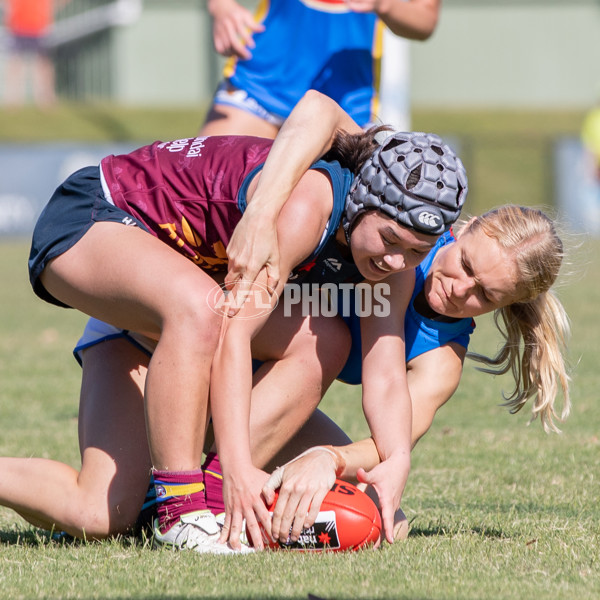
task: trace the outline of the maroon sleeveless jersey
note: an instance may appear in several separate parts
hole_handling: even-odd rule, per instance
[[[214,136],[183,139],[164,143],[156,142],[125,155],[109,156],[102,160],[101,167],[107,193],[114,204],[141,221],[150,232],[207,271],[225,271],[227,262],[226,249],[233,231],[241,217],[245,203],[245,193],[239,194],[248,175],[266,160],[272,141],[253,137]]]

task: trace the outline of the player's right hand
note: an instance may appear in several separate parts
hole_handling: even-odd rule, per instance
[[[208,10],[213,20],[213,42],[216,51],[224,56],[235,56],[241,59],[246,60],[252,57],[250,49],[254,48],[253,34],[264,31],[264,26],[256,22],[251,12],[233,0],[209,0],[208,5]]]
[[[378,495],[385,537],[389,543],[393,543],[395,539],[395,524],[394,519],[396,511],[400,508],[400,503],[410,468],[410,458],[401,457],[391,458],[382,462],[368,472],[361,468],[357,469],[357,477],[359,482],[372,486]]]
[[[266,284],[271,296],[280,281],[279,266],[279,250],[276,226],[274,222],[264,219],[261,214],[256,214],[251,202],[234,231],[226,249],[228,258],[228,272],[225,278],[225,285],[234,298],[238,297],[245,298],[244,292],[250,290],[252,285],[264,268],[266,271],[267,279]],[[242,306],[236,304],[229,309],[229,315],[234,316]]]
[[[226,515],[219,542],[224,543],[228,542],[234,550],[239,550],[241,546],[240,538],[245,518],[247,537],[251,539],[255,549],[260,550],[265,549],[259,525],[261,523],[267,535],[271,535],[271,517],[259,493],[268,476],[264,471],[253,467],[250,469],[244,469],[243,475],[234,473],[228,475],[224,473],[223,480],[223,495]]]

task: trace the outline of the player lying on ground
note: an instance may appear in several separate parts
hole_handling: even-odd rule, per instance
[[[200,458],[207,412],[209,375],[211,371],[211,407],[219,449],[224,459],[229,541],[238,548],[242,517],[247,519],[249,533],[260,547],[257,517],[268,531],[271,519],[258,495],[267,475],[251,466],[248,427],[250,396],[250,341],[260,330],[267,317],[257,317],[246,303],[241,309],[243,318],[224,319],[203,301],[216,287],[208,273],[226,265],[225,245],[241,213],[238,203],[253,195],[256,170],[271,144],[258,139],[210,138],[155,144],[125,156],[106,158],[100,167],[79,171],[57,190],[35,229],[30,265],[34,290],[51,303],[78,307],[86,313],[159,339],[143,388],[150,454],[160,505],[154,533],[158,542],[224,552],[215,542],[215,524],[205,508]],[[406,157],[425,152],[448,178],[443,192],[433,194],[420,169],[414,175],[401,168],[402,181],[387,179],[387,188],[409,193],[413,202],[405,209],[397,194],[393,205],[382,203],[390,217],[378,209],[367,211],[358,195],[374,168],[356,178],[357,185],[348,194],[352,175],[335,162],[322,162],[302,177],[277,221],[282,272],[326,260],[324,247],[347,265],[342,278],[390,281],[391,319],[369,321],[365,328],[379,359],[364,367],[366,409],[380,451],[386,458],[378,472],[392,479],[390,505],[398,504],[408,474],[410,446],[410,400],[405,375],[395,366],[403,363],[403,311],[412,287],[412,268],[458,216],[467,188],[460,160],[436,136],[392,137],[386,146],[373,145],[373,132],[354,136],[337,136],[334,156],[350,163],[356,171],[379,154],[404,156],[397,146],[408,147]],[[139,508],[138,495],[115,488],[112,476],[126,464],[141,466],[137,477],[147,476],[147,465],[137,461],[144,453],[142,446],[124,456],[122,435],[131,439],[131,423],[118,417],[124,431],[115,431],[114,422],[101,421],[109,430],[82,435],[83,461],[81,473],[60,467],[49,483],[48,496],[70,496],[71,507],[59,502],[51,507],[25,489],[31,473],[38,479],[48,474],[46,463],[4,461],[14,486],[0,492],[4,504],[12,507],[35,524],[53,524],[76,535],[96,537],[118,532]],[[111,461],[106,480],[94,468],[86,469],[86,449],[106,448]],[[104,511],[92,512],[86,504],[87,494],[104,486]],[[379,378],[377,370],[388,365],[395,378]],[[406,430],[403,436],[389,426],[394,421]],[[320,271],[313,268],[311,281],[322,281]],[[385,413],[377,404],[382,397],[388,401]],[[430,218],[419,220],[424,205]],[[101,380],[99,388],[105,390],[111,383]],[[328,273],[324,282],[337,282]],[[324,228],[330,244],[321,239]],[[84,373],[84,392],[90,392]],[[82,416],[90,410],[82,403]]]

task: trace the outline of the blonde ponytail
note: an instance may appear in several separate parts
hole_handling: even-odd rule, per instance
[[[551,291],[540,294],[537,298],[526,303],[517,303],[495,311],[494,320],[505,341],[504,345],[495,357],[491,358],[475,353],[467,354],[472,360],[489,365],[481,371],[494,374],[512,373],[515,383],[514,390],[509,394],[503,394],[506,405],[513,414],[521,410],[529,398],[533,397],[532,420],[539,416],[545,432],[559,431],[554,420],[564,421],[570,412],[569,380],[564,355],[570,332],[569,322],[563,307]],[[555,403],[560,388],[563,398],[563,404],[560,413],[556,410]]]
[[[518,272],[518,286],[523,300],[494,311],[494,321],[504,339],[504,345],[493,358],[474,353],[467,354],[471,359],[486,365],[480,370],[493,374],[512,373],[515,383],[514,390],[509,394],[502,394],[511,413],[519,412],[529,399],[533,397],[532,420],[539,418],[545,431],[559,431],[554,420],[564,421],[570,413],[569,377],[565,357],[570,331],[569,321],[563,306],[550,289],[557,277],[563,259],[563,246],[551,220],[539,210],[525,207],[507,206],[489,212],[470,223],[469,228],[482,228],[485,233],[515,255]],[[554,405],[560,388],[563,398],[563,408],[558,412]]]

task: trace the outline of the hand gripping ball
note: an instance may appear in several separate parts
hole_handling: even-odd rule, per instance
[[[298,541],[285,543],[271,540],[263,530],[263,540],[267,548],[295,551],[354,551],[375,544],[379,539],[382,527],[379,511],[371,498],[355,486],[342,480],[337,479],[323,501],[315,523],[310,527],[301,532]],[[269,508],[272,513],[278,498],[276,491],[275,499]]]

